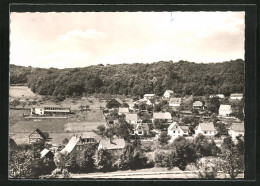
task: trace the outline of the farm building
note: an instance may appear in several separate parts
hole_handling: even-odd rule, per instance
[[[130,114],[126,114],[126,119],[125,117],[126,122],[128,122],[130,124],[137,124],[142,122],[141,118],[140,120],[137,114],[136,113],[132,113]]]
[[[113,108],[119,108],[123,103],[123,101],[118,98],[114,98],[112,99],[107,103],[106,107],[110,109]]]
[[[220,105],[219,111],[219,115],[222,116],[229,116],[232,112],[232,110],[231,105]]]
[[[230,95],[230,99],[235,100],[241,100],[243,98],[243,94],[241,93],[233,93]]]
[[[168,135],[172,136],[171,137],[170,143],[171,142],[176,138],[180,136],[187,136],[188,134],[189,129],[188,128],[187,126],[180,126],[177,122],[173,122],[168,128]]]
[[[31,115],[56,115],[54,114],[60,115],[69,114],[70,112],[70,107],[65,107],[57,105],[50,105],[46,106],[42,105],[44,106],[35,106],[31,108]]]
[[[215,128],[214,127],[214,126],[212,122],[210,123],[200,123],[195,129],[195,136],[200,135],[198,134],[202,134],[206,136],[214,137],[214,136],[217,132]]]
[[[67,145],[59,152],[63,154],[68,154],[72,153],[72,154],[76,153],[80,153],[83,149],[84,151],[84,145],[83,141],[81,137],[77,135],[74,135],[69,141]]]
[[[193,109],[203,109],[203,103],[200,101],[195,101],[193,104]]]
[[[109,138],[111,139],[101,140],[99,143],[98,150],[103,149],[105,149],[113,151],[118,151],[123,150],[125,146],[125,142],[124,139],[115,139]]]
[[[144,97],[144,101],[147,101],[149,99],[154,99],[155,98],[155,94],[146,94],[142,97]]]
[[[32,132],[29,136],[29,144],[30,144],[38,142],[43,142],[47,139],[43,132],[39,129],[36,129],[36,130]]]
[[[45,148],[46,149],[44,149],[40,152],[41,156],[41,158],[45,157],[51,159],[54,157],[54,153],[49,150]]]
[[[154,112],[153,115],[152,121],[154,122],[155,120],[159,120],[163,122],[170,123],[172,122],[172,117],[170,113],[168,112],[162,113],[164,112],[157,112],[159,113]]]
[[[172,107],[180,107],[181,103],[181,98],[170,98],[169,102],[169,106]]]
[[[233,140],[236,140],[236,137],[240,135],[244,136],[244,123],[232,123],[232,124],[229,129],[228,132],[230,136],[231,136]]]
[[[170,98],[173,94],[174,92],[171,90],[166,90],[164,94],[163,95],[164,98]]]
[[[134,127],[134,129],[132,135],[136,135],[134,134],[141,136],[146,135],[144,134],[149,134],[149,127],[147,123],[139,123],[141,124],[136,124]]]

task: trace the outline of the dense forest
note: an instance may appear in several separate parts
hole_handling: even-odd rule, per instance
[[[84,94],[101,93],[132,95],[143,95],[146,93],[154,93],[160,96],[169,88],[179,95],[203,95],[208,94],[221,93],[227,96],[231,93],[240,92],[244,92],[244,69],[245,65],[243,60],[239,59],[226,62],[218,63],[196,63],[184,61],[174,62],[158,62],[150,64],[134,63],[134,64],[102,65],[89,66],[84,68],[76,68],[60,69],[52,68],[48,69],[18,66],[14,65],[10,65],[10,84],[22,84],[26,83],[31,90],[41,95],[66,96],[79,96]]]

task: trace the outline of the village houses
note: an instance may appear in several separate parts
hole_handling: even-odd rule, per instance
[[[147,101],[149,99],[154,99],[155,98],[155,94],[146,94],[142,97],[144,97],[144,101]]]
[[[169,106],[172,107],[180,107],[181,103],[181,98],[170,98],[169,102]]]
[[[149,127],[147,123],[138,123],[140,124],[136,124],[134,127],[133,132],[131,135],[135,135],[135,134],[139,136],[142,136],[146,134],[147,136],[149,133]]]
[[[41,142],[45,142],[47,138],[46,137],[43,132],[39,129],[36,129],[36,130],[32,132],[29,136],[29,144]]]
[[[125,107],[119,107],[118,112],[119,115],[125,114],[129,113],[129,108]]]
[[[180,126],[177,122],[173,122],[168,128],[168,135],[172,137],[171,138],[170,142],[171,142],[175,139],[180,136],[188,136],[189,129],[188,126]]]
[[[129,113],[131,114],[126,114],[126,115],[125,119],[127,123],[132,124],[137,124],[142,122],[141,118],[140,120],[139,118],[137,114],[138,113]]]
[[[123,101],[118,98],[114,98],[112,99],[107,103],[106,107],[110,109],[115,108],[119,109],[118,108],[123,104]]]
[[[221,99],[225,98],[224,94],[215,94],[208,96],[211,98],[216,97]]]
[[[199,109],[197,110],[204,109],[203,104],[201,101],[195,101],[193,104],[193,109]]]
[[[98,150],[103,149],[105,149],[111,151],[121,151],[123,150],[125,146],[125,142],[124,139],[112,139],[112,136],[110,139],[100,140],[98,147]]]
[[[170,113],[168,112],[163,112],[165,113],[161,112],[154,112],[153,115],[152,121],[153,123],[156,119],[157,120],[167,123],[171,123],[172,121],[172,117]]]
[[[61,115],[68,114],[72,111],[70,111],[70,107],[65,107],[57,105],[43,105],[41,106],[33,106],[31,109],[31,115]]]
[[[243,94],[241,93],[233,93],[230,95],[230,99],[233,100],[241,100],[243,98]]]

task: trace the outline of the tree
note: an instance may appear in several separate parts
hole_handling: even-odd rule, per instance
[[[161,133],[159,139],[158,138],[159,144],[163,146],[168,144],[168,142],[171,138],[166,131],[165,131]]]
[[[131,125],[127,123],[124,119],[119,119],[119,123],[116,127],[115,131],[116,135],[122,138],[126,141],[130,141],[130,134],[131,134],[133,130]]]
[[[97,131],[99,135],[104,135],[105,131],[106,131],[106,127],[103,125],[99,125],[97,128],[98,131]]]
[[[210,156],[215,155],[219,152],[217,147],[214,141],[215,140],[211,140],[211,142],[209,142],[207,137],[201,134],[199,134],[194,140],[194,144],[196,144],[196,149],[198,154],[199,152],[200,156]]]
[[[69,141],[67,138],[64,138],[62,142],[64,145],[67,145]]]
[[[101,149],[99,150],[98,150],[95,156],[95,165],[97,168],[98,169],[104,171],[110,171],[112,168],[112,162],[113,164],[112,160],[113,158],[111,152],[105,149]]]
[[[199,159],[195,164],[195,165],[198,170],[198,177],[202,179],[215,179],[217,177],[219,169],[220,170],[221,165],[219,161],[215,159]]]
[[[20,103],[24,110],[24,107],[28,104],[24,101],[20,102]]]
[[[14,108],[20,104],[20,101],[16,99],[14,99],[14,100],[10,102],[10,106],[12,106]]]

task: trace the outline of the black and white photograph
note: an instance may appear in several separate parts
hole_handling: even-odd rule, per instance
[[[173,11],[155,12],[10,12],[10,55],[9,104],[9,149],[8,178],[12,180],[19,179],[49,180],[53,179],[173,179],[243,179],[245,168],[245,147],[244,143],[245,125],[245,11]]]

